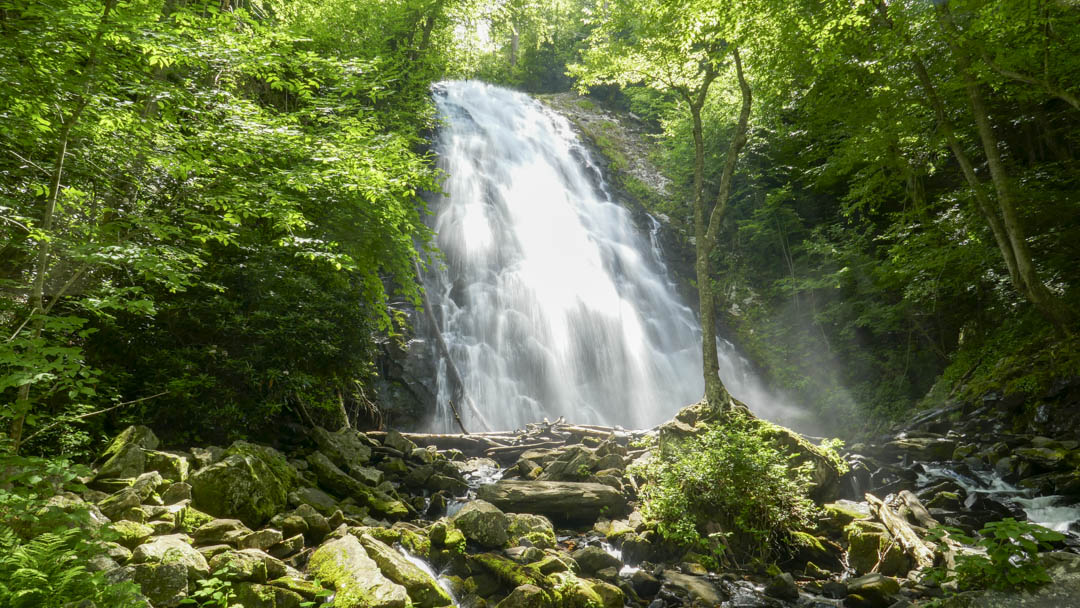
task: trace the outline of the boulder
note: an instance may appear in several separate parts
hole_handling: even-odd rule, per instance
[[[161,496],[162,502],[166,505],[173,505],[191,499],[191,486],[183,482],[171,484],[168,488]]]
[[[864,574],[876,569],[884,575],[905,575],[911,567],[910,560],[901,547],[893,541],[892,537],[882,524],[865,520],[857,520],[845,527],[845,534],[848,544],[848,563],[856,573]]]
[[[358,438],[356,431],[346,428],[332,433],[321,427],[316,427],[310,432],[320,451],[324,454],[338,467],[345,468],[356,465],[363,465],[369,461],[372,453],[372,449]]]
[[[401,502],[378,489],[370,487],[347,474],[331,462],[329,458],[320,452],[316,452],[308,456],[308,462],[318,478],[320,485],[340,496],[354,498],[360,504],[366,506],[379,515],[394,519],[399,519],[409,514],[408,508]]]
[[[611,487],[597,483],[541,481],[501,481],[480,487],[478,497],[508,512],[541,514],[562,521],[594,521],[602,515],[609,516],[621,514],[627,510],[627,503],[622,494]]]
[[[274,586],[248,582],[243,582],[236,585],[235,596],[236,604],[245,608],[300,608],[304,602],[304,597],[294,591]]]
[[[153,535],[154,531],[152,527],[145,524],[123,520],[119,520],[108,525],[108,528],[117,535],[116,542],[129,549],[133,549],[147,540]]]
[[[144,450],[155,450],[159,444],[159,440],[149,428],[144,426],[130,426],[118,435],[97,461],[97,479],[133,478],[145,472],[145,457]]]
[[[554,549],[556,544],[556,538],[551,521],[546,516],[521,513],[509,514],[511,519],[508,531],[511,544],[520,544],[527,541],[532,546],[544,549]]]
[[[240,538],[237,544],[238,548],[243,549],[252,549],[265,550],[283,541],[284,539],[282,532],[271,528],[267,528],[252,533]]]
[[[432,608],[451,605],[453,600],[432,576],[407,559],[399,552],[369,535],[365,534],[360,536],[360,542],[370,558],[375,561],[383,574],[392,581],[404,587],[414,604],[420,608]]]
[[[899,583],[895,580],[879,573],[874,573],[856,578],[847,580],[847,598],[844,606],[852,605],[862,608],[886,608],[893,603],[895,594],[899,593],[900,589]]]
[[[199,470],[190,477],[194,504],[199,509],[216,517],[241,519],[247,526],[258,527],[285,508],[289,491],[297,482],[298,474],[280,453],[270,448],[237,441],[225,453],[225,457],[219,462]]]
[[[187,578],[192,581],[204,578],[210,574],[210,568],[203,555],[189,544],[188,539],[185,535],[177,534],[155,537],[149,542],[140,545],[133,551],[131,561],[135,564],[153,563],[158,564],[179,564],[184,567]]]
[[[132,570],[132,580],[140,586],[140,591],[152,604],[156,608],[172,608],[178,606],[188,596],[189,582],[186,569],[183,564],[175,563],[142,563],[134,566]]]
[[[123,517],[130,509],[138,507],[141,503],[141,499],[137,491],[131,487],[127,487],[109,496],[98,504],[100,511],[111,520],[117,520]]]
[[[301,487],[289,494],[288,499],[289,504],[295,507],[301,504],[308,504],[324,515],[328,516],[338,509],[338,501],[333,497],[317,488],[305,487]]]
[[[395,430],[391,430],[386,435],[383,441],[384,446],[397,450],[405,455],[410,455],[418,446],[412,441],[406,438],[399,432]]]
[[[551,608],[552,604],[547,593],[538,586],[531,584],[525,584],[517,587],[504,599],[496,605],[496,608]]]
[[[504,546],[509,539],[510,518],[498,508],[485,500],[475,500],[466,504],[452,519],[455,527],[462,532],[467,539],[475,542],[483,547],[496,548]]]
[[[631,583],[634,590],[640,597],[652,597],[661,589],[661,581],[651,574],[642,569],[638,569],[631,575]]]
[[[253,532],[238,519],[215,519],[198,527],[193,533],[193,537],[196,544],[204,545],[215,544],[227,544],[234,545],[242,538]]]
[[[314,551],[310,558],[308,572],[320,580],[333,586],[336,591],[334,604],[341,608],[404,608],[410,601],[405,588],[389,580],[383,575],[375,561],[369,557],[358,539],[348,535],[341,538],[327,542]]]
[[[795,601],[799,599],[799,590],[791,573],[781,573],[771,579],[765,588],[765,594],[769,596],[784,600]]]
[[[166,480],[174,482],[185,482],[190,472],[190,460],[186,456],[170,452],[151,450],[144,450],[145,468],[149,471],[157,471]]]
[[[573,552],[572,557],[579,565],[583,573],[588,574],[594,573],[602,569],[611,567],[617,570],[623,568],[623,563],[617,558],[607,552],[600,547],[590,545],[577,550]]]
[[[692,604],[700,603],[707,606],[715,606],[719,605],[728,599],[724,593],[706,578],[678,573],[669,570],[664,572],[665,586],[670,586],[683,592],[690,599]]]
[[[262,551],[256,549],[227,550],[214,556],[209,563],[210,568],[215,572],[225,569],[220,578],[232,581],[249,581],[261,583],[283,576],[288,572],[284,562]]]

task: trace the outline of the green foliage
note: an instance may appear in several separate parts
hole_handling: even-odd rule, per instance
[[[756,423],[737,414],[711,425],[705,432],[682,439],[665,440],[654,450],[652,459],[638,473],[647,479],[640,491],[645,516],[656,523],[658,532],[667,540],[715,558],[726,557],[740,562],[765,561],[782,556],[794,540],[793,533],[810,525],[814,505],[807,495],[811,474],[806,466],[791,466],[792,455],[784,453],[769,441]]]
[[[946,538],[956,542],[981,548],[986,553],[958,553],[955,558],[955,570],[949,572],[942,566],[935,567],[928,575],[936,582],[955,581],[960,592],[975,589],[1019,590],[1029,589],[1052,581],[1038,559],[1039,551],[1052,548],[1051,543],[1063,540],[1064,535],[1029,522],[1017,521],[1010,517],[1000,521],[987,523],[980,531],[978,540],[964,536],[959,529],[948,527],[938,527],[931,529],[929,536],[942,552],[950,550]]]
[[[198,588],[181,601],[180,605],[198,606],[200,608],[229,608],[235,597],[231,580],[219,578],[228,574],[230,568],[226,567],[213,572],[209,578],[196,581]]]
[[[389,310],[390,299],[418,300],[412,260],[429,239],[419,193],[438,189],[438,178],[420,135],[434,123],[427,87],[444,69],[443,55],[433,44],[443,38],[449,2],[420,0],[378,3],[277,0],[253,5],[215,2],[9,1],[0,5],[0,150],[0,223],[0,329],[0,418],[18,449],[49,450],[59,445],[68,453],[88,452],[103,433],[94,412],[165,391],[167,396],[113,414],[153,422],[172,423],[170,411],[188,411],[186,431],[232,435],[306,404],[315,417],[332,403],[357,417],[368,405],[360,384],[370,377],[374,332],[397,333],[401,323]],[[201,417],[213,407],[213,395],[224,395],[221,416]]]
[[[131,583],[110,583],[103,572],[92,572],[86,568],[90,558],[101,554],[100,539],[96,535],[85,505],[65,506],[65,502],[53,498],[58,492],[86,490],[74,480],[90,471],[63,460],[18,457],[7,455],[0,458],[3,482],[0,486],[0,605],[16,608],[35,608],[39,606],[60,606],[89,600],[100,606],[131,607],[141,605],[137,600],[138,587]]]

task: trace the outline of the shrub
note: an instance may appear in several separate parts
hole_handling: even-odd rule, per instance
[[[656,523],[657,531],[667,540],[717,558],[726,557],[736,561],[764,561],[787,553],[793,539],[792,533],[810,525],[814,506],[807,493],[811,481],[807,466],[790,466],[791,455],[783,453],[762,434],[754,422],[739,415],[731,415],[700,433],[683,439],[663,441],[648,464],[638,471],[646,480],[640,491],[645,516]]]
[[[951,527],[936,527],[930,530],[930,539],[938,544],[939,551],[944,553],[950,549],[946,539],[984,549],[985,553],[972,553],[958,554],[955,559],[955,570],[949,571],[940,565],[929,572],[929,579],[940,583],[954,581],[960,591],[989,588],[1000,590],[1012,590],[1027,589],[1047,583],[1051,580],[1038,558],[1039,550],[1052,548],[1050,543],[1064,540],[1064,535],[1030,522],[1018,521],[1013,518],[1006,518],[997,522],[989,522],[981,529],[977,540],[963,535],[961,530]]]

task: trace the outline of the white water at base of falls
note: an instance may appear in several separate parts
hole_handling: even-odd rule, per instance
[[[439,167],[447,174],[442,194],[430,200],[437,245],[446,257],[430,262],[424,280],[430,304],[472,406],[452,382],[446,363],[428,340],[439,362],[437,411],[430,429],[445,432],[458,430],[448,402],[454,401],[468,430],[512,430],[543,418],[644,429],[669,419],[678,409],[699,400],[703,393],[700,326],[692,309],[682,301],[668,275],[655,236],[658,223],[645,235],[633,222],[629,212],[613,199],[600,172],[566,120],[527,95],[476,81],[451,81],[435,85],[434,96],[443,123],[436,144]],[[722,375],[733,394],[757,410],[745,387],[748,367],[728,349],[722,349]]]

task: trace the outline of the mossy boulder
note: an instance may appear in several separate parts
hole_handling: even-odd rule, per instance
[[[301,595],[291,590],[269,585],[265,585],[257,583],[244,582],[238,584],[235,589],[235,602],[244,608],[300,608],[305,599]]]
[[[548,592],[535,585],[530,584],[526,584],[517,587],[504,599],[496,605],[496,608],[553,608],[553,603]]]
[[[255,549],[242,549],[225,551],[214,556],[208,564],[213,572],[225,570],[221,578],[232,581],[248,581],[261,583],[284,576],[287,572],[287,568],[283,562],[262,551]]]
[[[216,517],[241,519],[248,526],[259,527],[286,507],[289,491],[297,484],[298,474],[281,454],[271,448],[238,441],[229,448],[221,461],[198,471],[190,477],[194,505],[201,510]]]
[[[474,500],[465,505],[453,518],[454,526],[462,532],[466,538],[484,547],[497,548],[506,545],[509,539],[509,530],[511,518],[489,502],[482,500]]]
[[[236,545],[240,539],[253,532],[238,519],[214,519],[204,523],[193,531],[194,542],[201,545],[222,544]]]
[[[869,573],[877,567],[877,571],[888,576],[901,576],[907,573],[911,566],[909,558],[893,539],[884,526],[875,522],[864,520],[855,520],[845,528],[845,534],[848,544],[848,564],[859,574]]]
[[[144,450],[155,450],[159,445],[159,440],[149,428],[144,426],[130,426],[118,435],[98,459],[96,464],[98,468],[96,479],[134,478],[141,474],[145,471],[146,462]]]
[[[154,532],[153,528],[145,524],[123,520],[120,520],[109,524],[108,528],[116,535],[116,542],[129,549],[133,549],[147,540],[152,536]]]
[[[511,519],[508,529],[511,544],[521,544],[526,541],[533,546],[542,549],[554,548],[556,544],[556,538],[551,521],[546,516],[531,514],[508,514]]]
[[[134,564],[152,563],[157,564],[180,564],[183,568],[189,580],[193,581],[209,576],[210,568],[203,555],[189,544],[188,539],[185,535],[176,534],[156,537],[150,541],[137,546],[133,552],[131,560]]]
[[[189,582],[186,569],[183,564],[175,563],[142,563],[135,565],[132,569],[132,580],[140,586],[140,591],[152,604],[156,608],[172,608],[178,606],[188,596],[189,588]]]
[[[151,450],[144,450],[145,470],[159,472],[164,479],[174,482],[183,482],[187,480],[190,470],[191,460],[186,456],[170,452]]]
[[[373,450],[361,440],[355,431],[345,428],[335,432],[330,432],[321,427],[316,427],[312,430],[311,435],[322,453],[326,455],[336,466],[346,469],[354,465],[363,465],[369,461]]]
[[[452,604],[452,599],[442,588],[435,579],[396,550],[365,533],[359,540],[370,558],[376,562],[383,574],[392,581],[404,587],[414,604],[420,608],[435,608]]]
[[[410,602],[406,589],[385,577],[374,560],[370,558],[357,538],[350,535],[327,542],[314,551],[310,559],[308,569],[309,573],[321,581],[334,587],[336,591],[334,604],[341,608],[405,608]]]

